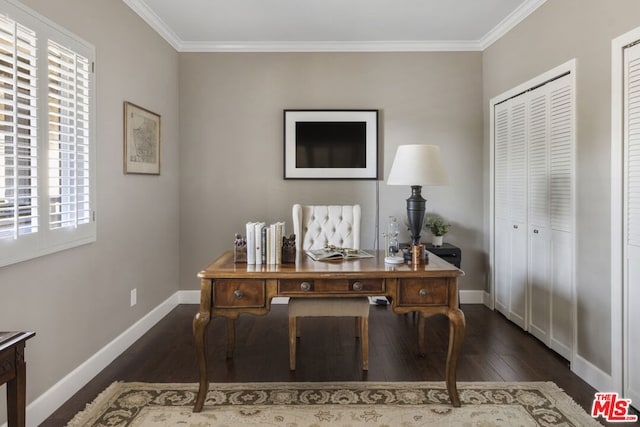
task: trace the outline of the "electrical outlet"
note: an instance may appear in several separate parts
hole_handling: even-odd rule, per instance
[[[131,290],[130,299],[130,306],[132,307],[136,305],[137,301],[137,289],[135,288]]]

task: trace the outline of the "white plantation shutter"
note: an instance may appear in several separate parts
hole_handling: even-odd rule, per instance
[[[36,80],[36,37],[33,31],[3,16],[0,16],[0,239],[16,239],[21,235],[38,232],[37,126],[36,115],[37,109]]]
[[[0,0],[0,266],[22,261],[64,249],[95,241],[95,185],[93,181],[93,167],[95,163],[94,86],[93,62],[94,48],[55,24],[16,3]]]
[[[49,41],[48,52],[48,79],[49,165],[49,228],[54,229],[88,223],[91,220],[89,154],[89,63],[88,59],[78,55],[73,51]]]

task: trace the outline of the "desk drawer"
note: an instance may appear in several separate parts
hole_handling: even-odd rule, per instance
[[[287,294],[323,293],[324,294],[332,293],[336,294],[345,293],[359,293],[384,292],[384,279],[318,279],[314,280],[294,279],[279,280],[278,286],[280,295]]]
[[[264,307],[266,302],[265,293],[265,281],[256,279],[231,280],[227,279],[215,280],[214,287],[214,300],[213,304],[214,308],[260,307]]]
[[[426,306],[437,305],[448,305],[448,278],[431,278],[427,279],[400,279],[398,283],[398,306],[409,306],[422,305]]]

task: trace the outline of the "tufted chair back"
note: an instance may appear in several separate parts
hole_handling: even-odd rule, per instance
[[[293,230],[296,236],[296,247],[297,251],[322,248],[327,244],[347,248],[360,249],[360,231],[361,209],[359,205],[326,206],[321,205],[302,206],[296,203],[293,207]]]

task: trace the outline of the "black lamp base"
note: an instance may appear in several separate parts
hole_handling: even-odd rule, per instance
[[[412,193],[410,198],[406,199],[407,209],[407,215],[410,228],[412,244],[417,246],[420,242],[420,235],[424,222],[426,211],[426,200],[421,195],[421,186],[416,185],[411,187]]]

